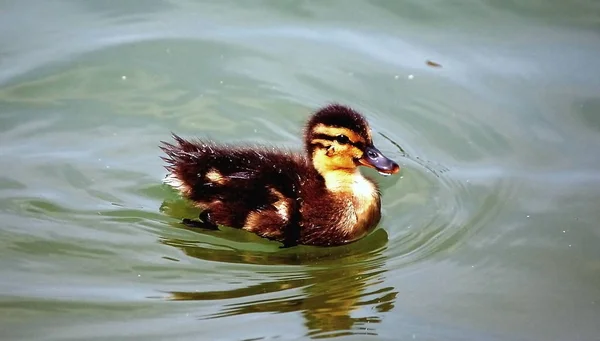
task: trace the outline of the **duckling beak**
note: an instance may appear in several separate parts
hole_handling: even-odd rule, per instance
[[[362,158],[358,159],[358,163],[365,166],[376,169],[380,174],[386,176],[397,173],[401,169],[397,163],[383,155],[378,149],[373,146],[367,146],[364,151]]]

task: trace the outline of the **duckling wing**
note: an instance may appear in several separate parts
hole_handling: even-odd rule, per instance
[[[168,175],[165,182],[171,185],[202,208],[209,209],[219,224],[235,227],[242,227],[249,230],[260,227],[261,231],[252,231],[262,235],[277,234],[282,225],[290,221],[293,213],[300,183],[300,176],[310,171],[306,159],[298,155],[283,151],[264,148],[243,148],[220,145],[207,141],[188,141],[174,135],[177,144],[163,143],[162,149],[167,155],[164,159],[167,163]]]

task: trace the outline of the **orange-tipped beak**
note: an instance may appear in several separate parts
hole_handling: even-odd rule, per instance
[[[369,146],[365,148],[363,156],[361,159],[358,159],[358,163],[365,166],[376,169],[379,173],[386,176],[397,173],[399,172],[400,168],[398,164],[392,160],[383,155],[378,149],[373,146]]]

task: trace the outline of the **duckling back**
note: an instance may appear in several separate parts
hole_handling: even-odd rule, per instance
[[[170,174],[164,179],[166,183],[177,189],[199,207],[208,213],[212,223],[245,229],[264,237],[281,241],[290,236],[297,234],[289,231],[293,225],[298,225],[298,201],[301,184],[301,175],[307,175],[312,171],[306,159],[298,155],[264,148],[243,148],[221,145],[206,141],[187,141],[174,134],[177,144],[163,143],[162,149],[168,156],[163,158],[168,163],[166,167]]]

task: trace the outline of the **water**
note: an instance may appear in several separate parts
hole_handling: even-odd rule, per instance
[[[339,1],[319,2],[172,1],[117,2],[66,1],[6,2],[0,3],[0,218],[0,334],[3,340],[214,340],[256,340],[321,338],[399,340],[600,340],[600,153],[600,36],[600,4],[592,0],[503,2],[477,0],[454,2]],[[381,178],[384,219],[376,231],[360,242],[337,248],[300,247],[280,250],[279,245],[237,230],[195,231],[181,227],[179,221],[198,212],[160,182],[165,173],[157,145],[173,131],[184,136],[203,136],[229,142],[260,142],[292,147],[300,145],[300,129],[310,111],[333,100],[353,106],[369,116],[379,148],[403,166],[400,176]]]

